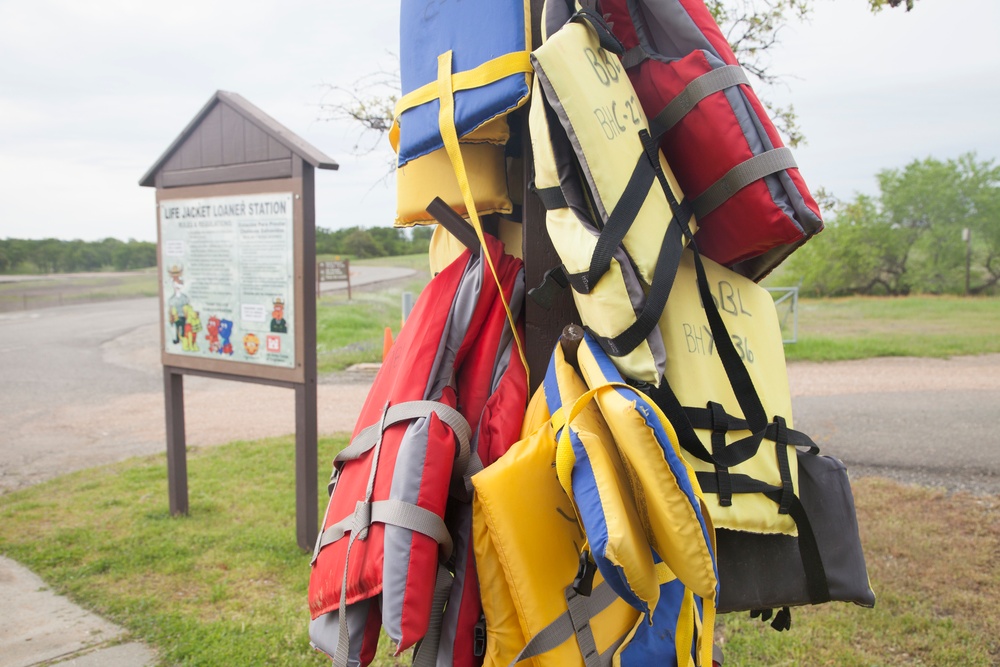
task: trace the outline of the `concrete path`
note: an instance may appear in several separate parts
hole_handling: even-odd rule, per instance
[[[40,578],[14,561],[0,556],[0,588],[4,602],[4,606],[0,628],[0,667],[29,667],[38,665],[68,667],[144,667],[155,664],[155,653],[141,643],[121,643],[126,634],[123,629],[98,617],[50,591]]]

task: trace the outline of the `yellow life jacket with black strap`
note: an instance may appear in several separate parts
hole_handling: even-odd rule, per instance
[[[760,493],[733,493],[729,479],[734,476],[744,476],[797,493],[798,487],[794,442],[787,437],[793,427],[790,395],[780,327],[771,293],[754,282],[706,258],[701,258],[711,308],[704,308],[693,248],[684,251],[673,288],[659,323],[668,359],[664,381],[679,405],[685,406],[686,420],[668,412],[673,424],[691,422],[702,450],[688,438],[688,460],[697,471],[714,475],[721,492],[705,494],[716,527],[760,533],[796,534],[795,522],[784,509]],[[709,311],[715,310],[725,327],[713,329]],[[722,360],[729,346],[735,359]]]
[[[547,210],[546,227],[573,289],[574,299],[583,322],[624,376],[658,385],[666,360],[657,324],[683,248],[686,226],[696,226],[672,173],[649,134],[647,122],[619,60],[621,48],[600,16],[583,9],[571,14],[566,2],[545,2],[543,17],[543,44],[530,55],[537,79],[529,116],[535,170],[534,187]],[[559,281],[561,269],[549,274]]]

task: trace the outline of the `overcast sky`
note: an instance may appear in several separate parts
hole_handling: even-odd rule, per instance
[[[394,185],[381,183],[387,152],[352,156],[356,136],[353,127],[319,120],[326,85],[349,85],[366,72],[393,67],[391,53],[398,52],[398,2],[175,0],[165,4],[122,1],[0,0],[0,238],[156,239],[154,191],[137,182],[217,89],[237,92],[340,163],[339,172],[317,172],[317,225],[328,227],[391,225],[394,212]],[[806,182],[846,200],[858,192],[876,193],[875,173],[930,156],[946,160],[974,150],[982,160],[1000,158],[1000,0],[919,0],[911,13],[894,10],[871,16],[865,0],[818,0],[811,24],[788,26],[770,60],[774,71],[785,76],[784,85],[758,92],[779,103],[793,102],[808,143],[795,153]]]

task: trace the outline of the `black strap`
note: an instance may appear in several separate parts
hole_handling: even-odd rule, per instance
[[[575,13],[569,20],[572,22],[585,22],[591,25],[598,37],[601,48],[602,48],[620,57],[625,53],[625,47],[617,37],[613,34],[612,30],[605,20],[601,15],[589,8],[582,8]]]
[[[605,352],[614,357],[624,356],[633,350],[646,339],[657,325],[672,288],[680,262],[685,236],[692,239],[688,225],[692,214],[690,208],[676,202],[660,166],[658,149],[647,131],[642,129],[639,133],[648,163],[653,166],[653,174],[665,189],[673,214],[665,232],[656,264],[656,268],[643,309],[634,322],[622,333],[613,337],[604,337],[588,328],[588,332],[595,338]]]
[[[788,455],[787,436],[788,430],[783,417],[775,415],[774,422],[776,432],[774,440],[775,444],[780,476],[782,483],[782,492],[778,510],[778,514],[788,514],[794,493],[793,483],[791,478],[790,465]]]
[[[639,157],[627,184],[621,196],[607,219],[599,236],[587,272],[568,275],[569,281],[577,292],[587,294],[592,290],[602,276],[609,270],[614,252],[622,242],[630,229],[649,193],[655,177],[655,172],[645,153]]]
[[[753,434],[762,433],[767,426],[768,419],[748,371],[739,356],[725,326],[711,292],[702,260],[696,246],[693,247],[698,286],[704,308],[719,356],[741,409]]]
[[[529,187],[537,195],[541,201],[543,206],[547,211],[561,209],[569,206],[560,186],[554,186],[543,188],[535,188],[533,181]]]
[[[720,453],[726,450],[726,435],[728,431],[728,423],[727,416],[721,405],[717,403],[709,403],[712,415],[712,427],[711,440],[713,453]],[[732,486],[728,468],[720,464],[717,457],[713,456],[715,460],[715,468],[719,491],[718,493],[720,506],[727,507],[732,506]]]

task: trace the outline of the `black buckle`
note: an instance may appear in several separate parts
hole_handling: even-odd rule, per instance
[[[481,615],[480,618],[474,627],[474,637],[473,652],[475,657],[481,657],[485,656],[487,639],[486,630],[486,622],[484,616]]]
[[[558,290],[564,289],[570,285],[563,265],[559,265],[546,272],[541,283],[528,291],[528,296],[532,298],[537,304],[546,310],[551,309],[553,302]]]
[[[590,551],[584,550],[580,555],[578,571],[573,583],[572,587],[579,595],[590,596],[593,590],[593,582],[597,569],[596,563],[590,557]]]

